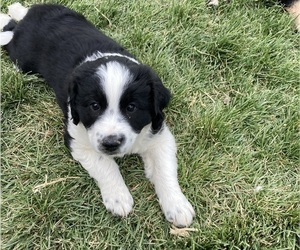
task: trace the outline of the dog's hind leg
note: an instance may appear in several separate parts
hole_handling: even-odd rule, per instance
[[[19,21],[23,19],[27,13],[28,12],[28,8],[27,8],[23,6],[19,3],[18,2],[13,4],[8,7],[8,15],[12,17],[11,18],[17,21]]]

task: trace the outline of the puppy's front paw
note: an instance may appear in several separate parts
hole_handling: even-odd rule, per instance
[[[196,215],[192,206],[182,193],[177,195],[173,195],[169,197],[166,196],[164,199],[160,199],[160,204],[167,220],[170,222],[172,222],[175,226],[180,227],[185,227],[189,226],[192,222],[193,218]]]
[[[117,215],[122,217],[126,217],[131,211],[133,206],[133,199],[127,187],[122,187],[124,188],[113,188],[108,192],[102,194],[103,200],[103,202],[107,210],[109,210],[112,214]]]

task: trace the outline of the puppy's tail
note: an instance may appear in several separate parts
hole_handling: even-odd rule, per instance
[[[0,45],[6,45],[12,40],[13,36],[13,31],[17,25],[17,22],[23,19],[27,13],[28,9],[24,7],[19,3],[14,3],[8,7],[8,14],[6,14],[0,13],[0,31],[1,29],[0,36]]]

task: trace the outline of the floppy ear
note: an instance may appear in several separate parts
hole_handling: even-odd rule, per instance
[[[158,132],[161,128],[164,120],[164,115],[163,110],[168,104],[170,100],[171,96],[170,91],[165,87],[163,85],[160,79],[156,76],[153,80],[151,86],[152,98],[153,104],[152,125],[152,130],[154,134]]]
[[[78,91],[78,87],[76,81],[73,79],[72,79],[69,86],[69,104],[70,106],[72,119],[74,124],[77,125],[79,122],[80,121],[79,116],[76,105],[76,98]]]

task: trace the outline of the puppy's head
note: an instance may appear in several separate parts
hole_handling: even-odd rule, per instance
[[[170,93],[163,85],[157,75],[147,66],[134,63],[124,59],[113,60],[103,59],[99,59],[92,62],[86,62],[75,70],[70,87],[70,103],[71,113],[73,121],[76,125],[80,122],[85,126],[90,142],[95,149],[99,152],[114,156],[123,155],[130,152],[138,136],[145,127],[151,124],[151,133],[155,134],[162,128],[164,117],[163,110],[167,105],[170,99]]]

